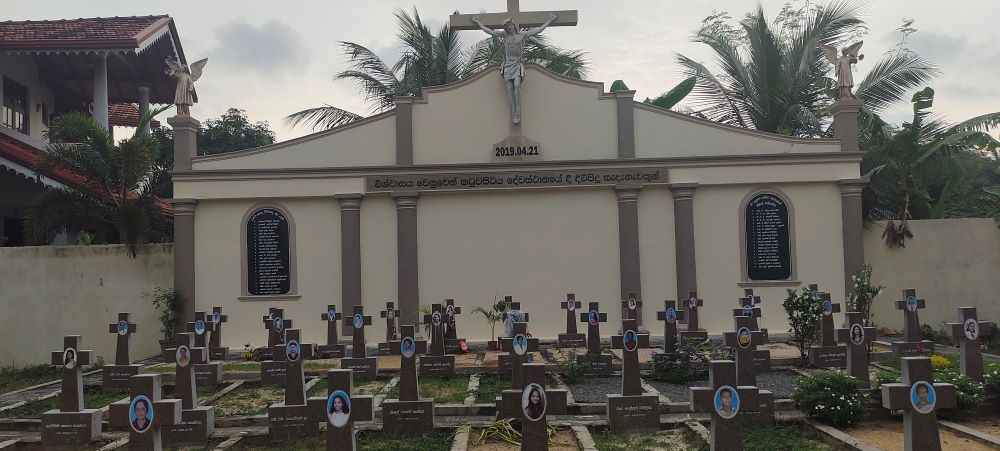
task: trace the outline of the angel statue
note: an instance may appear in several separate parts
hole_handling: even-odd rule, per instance
[[[820,49],[830,63],[835,66],[835,72],[837,79],[837,86],[838,90],[837,99],[856,98],[852,91],[854,84],[852,69],[852,65],[864,59],[864,55],[857,54],[864,43],[861,41],[841,50],[842,55],[838,57],[836,48],[830,45],[820,44]]]
[[[519,124],[521,120],[521,86],[525,74],[524,63],[524,46],[527,39],[540,33],[558,17],[554,13],[549,15],[548,20],[539,27],[521,31],[519,25],[509,18],[502,23],[503,31],[493,30],[483,25],[478,16],[472,18],[472,21],[488,34],[503,39],[505,54],[501,69],[501,74],[506,85],[509,97],[512,119],[513,124]]]
[[[188,66],[184,65],[172,58],[165,59],[167,67],[165,74],[177,80],[174,103],[176,104],[178,116],[190,116],[190,107],[195,103],[194,98],[194,83],[201,77],[203,70],[208,60],[207,58],[200,60]]]

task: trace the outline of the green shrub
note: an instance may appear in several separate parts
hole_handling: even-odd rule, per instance
[[[874,398],[881,401],[881,385],[889,383],[899,383],[901,380],[900,375],[896,373],[888,371],[878,371],[871,382],[871,386],[874,390]]]
[[[649,353],[653,356],[653,361],[651,379],[675,383],[684,383],[694,380],[704,379],[708,374],[710,360],[729,360],[733,359],[734,354],[732,349],[709,340],[701,342],[690,340],[676,346],[678,351],[667,358],[656,358],[658,351],[654,350]]]
[[[565,350],[559,349],[554,356],[556,361],[560,366],[560,374],[563,380],[567,384],[574,384],[584,377],[586,372],[589,368],[590,364],[590,355],[586,354],[577,359],[577,355],[574,349],[570,348]]]
[[[924,340],[928,340],[941,345],[952,345],[953,343],[951,337],[947,334],[943,332],[935,330],[930,325],[925,323],[920,325],[921,339]]]
[[[994,389],[995,390],[1000,391],[1000,362],[994,362],[986,365],[985,370],[985,375],[986,385]]]
[[[985,403],[985,389],[983,384],[961,374],[957,368],[950,367],[934,370],[933,375],[935,383],[949,383],[955,385],[957,394],[957,409],[962,410],[973,408]]]
[[[824,423],[837,427],[853,425],[865,416],[867,412],[867,397],[859,389],[859,384],[858,380],[840,371],[832,370],[822,370],[798,379],[797,387],[791,396],[796,408]]]
[[[783,307],[788,317],[789,325],[788,333],[790,340],[799,350],[803,366],[808,363],[808,349],[815,341],[815,332],[823,314],[823,305],[819,298],[815,297],[808,288],[802,288],[800,292],[787,288],[787,297],[783,303]]]

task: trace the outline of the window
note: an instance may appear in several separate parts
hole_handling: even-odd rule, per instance
[[[295,246],[295,229],[294,224],[287,210],[276,205],[258,205],[248,211],[243,220],[242,261],[242,297],[270,297],[285,298],[297,296],[295,273],[296,265],[294,252]]]
[[[4,76],[3,82],[2,117],[2,125],[25,134],[29,134],[28,97],[26,87]]]
[[[740,218],[741,232],[741,261],[743,282],[791,282],[795,278],[794,263],[794,247],[793,212],[786,196],[776,189],[761,189],[753,192],[745,198],[741,206]]]

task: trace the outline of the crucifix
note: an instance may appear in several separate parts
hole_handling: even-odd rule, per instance
[[[928,357],[901,357],[902,383],[883,384],[881,387],[883,408],[894,410],[902,410],[904,419],[904,451],[911,451],[941,451],[941,447],[936,410],[940,408],[954,408],[957,404],[957,395],[955,386],[951,384],[934,383],[930,361]]]
[[[619,301],[621,302],[623,323],[624,325],[624,320],[630,319],[634,319],[638,321],[638,312],[642,305],[642,301],[636,298],[636,293],[630,292],[626,294],[626,299]]]
[[[329,425],[326,429],[326,450],[331,451],[356,451],[356,443],[353,425],[354,421],[370,421],[374,419],[373,396],[353,395],[353,379],[351,370],[339,369],[331,369],[327,374],[328,393],[326,398],[321,398],[319,403],[314,406],[313,402],[314,398],[310,398],[310,408],[311,414],[321,407],[323,416]]]
[[[527,322],[518,322],[514,324],[514,337],[502,338],[502,347],[508,351],[507,359],[510,363],[512,374],[512,389],[516,390],[520,390],[524,388],[524,384],[522,371],[522,365],[529,362],[529,352],[539,351],[539,340],[536,338],[528,338],[527,333]]]
[[[309,409],[306,394],[303,360],[312,356],[314,352],[312,344],[302,343],[300,329],[285,329],[285,344],[276,345],[273,351],[275,355],[283,358],[286,367],[285,371],[284,402],[272,405],[268,409],[269,433],[272,441],[288,440],[318,433],[318,421],[313,412]]]
[[[982,352],[980,346],[980,336],[989,336],[991,329],[991,323],[986,321],[979,321],[975,307],[958,307],[958,323],[950,323],[952,338],[960,343],[960,365],[961,373],[975,381],[984,382]]]
[[[558,334],[558,343],[560,347],[584,347],[586,342],[584,334],[578,333],[576,314],[579,304],[575,298],[575,294],[570,293],[566,295],[566,301],[560,302],[560,308],[566,311],[566,332]]]
[[[628,319],[623,321],[623,330],[621,335],[614,335],[611,340],[612,348],[622,350],[623,365],[622,396],[634,396],[644,394],[641,385],[640,372],[638,356],[638,349],[643,348],[648,348],[649,345],[648,334],[640,334],[638,328],[637,323],[635,319]]]
[[[174,398],[181,400],[181,421],[175,425],[168,425],[163,432],[163,440],[165,444],[172,445],[186,443],[203,443],[214,430],[214,406],[200,406],[198,402],[196,377],[195,372],[196,364],[201,364],[209,361],[209,349],[197,346],[195,338],[191,332],[177,334],[177,346],[167,350],[167,361],[172,360],[175,364]]]
[[[717,451],[742,450],[742,440],[741,427],[742,419],[739,415],[745,409],[751,408],[758,404],[758,388],[753,386],[738,386],[737,382],[736,365],[732,360],[710,361],[710,376],[709,387],[696,387],[690,388],[690,410],[696,413],[711,413],[710,449]]]
[[[187,332],[193,332],[195,339],[195,345],[199,347],[206,348],[208,347],[208,337],[214,330],[214,325],[206,315],[205,312],[197,311],[199,312],[195,312],[195,322],[187,322]],[[207,317],[210,321],[205,321]]]
[[[339,339],[337,327],[338,321],[342,320],[342,313],[338,312],[335,305],[329,304],[326,311],[321,314],[321,320],[327,322],[327,344],[318,346],[318,352],[323,355],[335,358],[340,358],[344,357],[345,349],[345,345],[339,343]]]
[[[836,329],[838,341],[847,345],[847,369],[849,374],[858,380],[862,389],[868,389],[870,385],[870,380],[868,356],[868,344],[875,339],[876,327],[864,327],[862,312],[847,312],[845,316],[845,328]]]
[[[93,363],[93,350],[82,350],[82,337],[78,335],[65,336],[62,350],[51,351],[51,364],[63,368],[60,401],[59,407],[41,414],[41,436],[43,445],[46,449],[72,445],[77,446],[87,446],[101,434],[102,425],[101,418],[102,413],[100,409],[86,409],[84,402],[82,372],[82,367]]]
[[[161,374],[142,374],[131,377],[130,386],[130,398],[110,405],[110,422],[113,426],[130,428],[128,449],[137,451],[144,450],[162,451],[161,426],[174,426],[181,421],[182,401],[178,399],[162,400]]]
[[[462,313],[461,307],[454,304],[454,299],[445,299],[444,310],[447,327],[445,334],[445,339],[458,340],[457,331],[457,320],[456,316]]]
[[[440,356],[444,355],[444,316],[441,304],[432,304],[430,314],[424,315],[423,324],[431,326],[431,338],[430,355],[435,356]]]
[[[682,342],[689,339],[694,340],[703,340],[707,339],[707,331],[699,328],[698,319],[698,308],[704,305],[704,301],[698,297],[696,291],[690,291],[688,299],[684,300],[684,307],[687,311],[687,325],[686,330],[679,331],[679,335]]]
[[[892,349],[895,354],[914,354],[933,353],[934,349],[934,343],[929,340],[922,340],[920,329],[920,324],[918,314],[918,309],[922,309],[926,307],[925,299],[918,299],[914,289],[903,289],[903,300],[899,300],[895,301],[896,309],[904,312],[904,338],[903,342],[892,342]]]
[[[734,317],[735,332],[724,332],[724,344],[734,349],[738,386],[755,386],[757,370],[755,363],[757,350],[757,346],[768,343],[768,337],[758,330],[753,330],[751,317],[739,316]]]
[[[228,322],[228,315],[222,314],[222,307],[213,307],[213,311],[211,321],[214,327],[213,331],[210,337],[209,346],[209,355],[210,359],[219,360],[226,360],[228,357],[228,347],[222,347],[222,331],[223,323]]]
[[[390,349],[391,354],[401,356],[401,360],[398,386],[399,390],[399,400],[404,401],[415,401],[419,400],[417,366],[417,357],[427,353],[427,341],[416,336],[414,325],[400,326],[401,340],[391,342]]]
[[[386,318],[386,342],[391,342],[396,338],[397,330],[397,322],[400,314],[400,310],[395,308],[394,302],[387,302],[385,310],[380,311],[380,318]]]
[[[577,22],[577,11],[543,11],[521,12],[519,6],[519,0],[508,0],[508,11],[503,13],[487,13],[476,15],[453,14],[450,19],[450,29],[455,30],[472,30],[479,29],[495,37],[503,40],[505,54],[500,70],[507,89],[510,103],[512,124],[521,124],[521,86],[525,75],[524,62],[524,47],[526,42],[549,26],[575,26]],[[526,29],[521,27],[536,27]]]
[[[137,331],[137,326],[130,319],[130,312],[119,312],[117,322],[109,324],[108,332],[116,335],[116,350],[114,364],[105,366],[102,372],[102,389],[108,391],[123,391],[128,389],[130,377],[143,372],[142,365],[132,363],[131,335]]]
[[[676,301],[667,299],[664,303],[664,310],[657,312],[657,320],[664,322],[664,340],[663,351],[667,354],[673,354],[677,352],[677,322],[684,320],[686,316],[684,310],[677,310]]]

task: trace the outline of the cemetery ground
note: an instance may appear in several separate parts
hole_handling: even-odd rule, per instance
[[[519,421],[496,421],[496,397],[510,385],[510,376],[498,373],[499,351],[474,350],[457,358],[455,377],[418,377],[420,397],[435,399],[435,429],[420,435],[400,438],[388,437],[381,429],[381,402],[399,397],[399,356],[379,356],[379,376],[374,380],[354,382],[353,394],[375,396],[376,421],[357,423],[358,450],[519,450]],[[562,349],[545,343],[533,361],[546,364],[545,388],[569,390],[567,415],[549,415],[550,450],[639,450],[654,449],[707,450],[708,415],[689,413],[689,388],[708,386],[707,377],[681,382],[661,380],[651,372],[652,351],[641,352],[642,391],[659,396],[661,411],[659,431],[629,432],[610,431],[604,418],[608,394],[622,393],[621,350],[611,350],[615,370],[611,376],[588,376],[576,373],[568,363],[567,355],[583,355],[584,349]],[[902,418],[898,415],[883,415],[849,427],[830,427],[805,418],[790,399],[799,378],[818,370],[802,366],[797,349],[776,339],[773,344],[761,346],[771,351],[772,370],[756,376],[759,387],[774,392],[776,424],[747,427],[742,431],[744,449],[823,450],[848,449],[903,450]],[[198,404],[215,406],[215,430],[207,442],[194,446],[166,448],[184,450],[325,449],[324,435],[278,444],[269,442],[267,408],[283,400],[284,388],[260,384],[260,362],[235,359],[225,361],[223,381],[219,386],[197,390]],[[42,449],[38,439],[39,419],[43,412],[58,407],[58,373],[29,367],[30,382],[8,383],[0,399],[0,444],[15,449]],[[998,449],[1000,445],[1000,410],[992,390],[977,409],[942,412],[940,433],[943,449],[970,450]],[[303,362],[308,397],[326,397],[326,370],[338,367],[338,359],[312,359]],[[84,403],[87,408],[102,409],[105,422],[109,404],[127,397],[127,393],[101,391],[98,376],[85,376]],[[869,374],[888,379],[898,376],[900,360],[889,351],[889,343],[876,343]],[[105,427],[105,432],[90,449],[125,449],[128,435],[124,428]],[[173,397],[173,364],[146,360],[145,372],[163,375],[163,398]],[[958,349],[939,345],[935,365],[958,366]],[[19,399],[19,393],[35,393],[33,398]],[[986,364],[999,360],[987,353]]]

